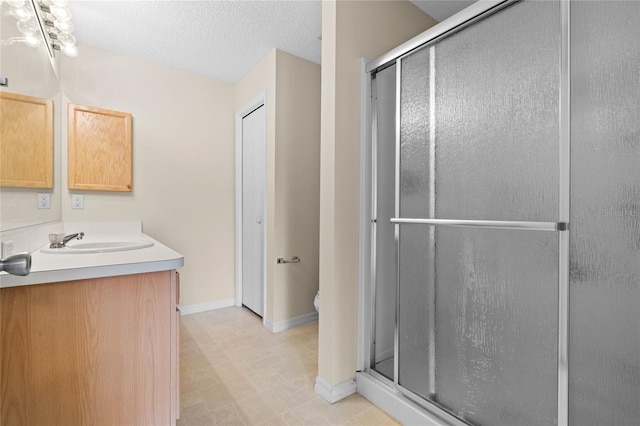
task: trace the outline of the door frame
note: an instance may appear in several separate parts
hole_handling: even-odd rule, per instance
[[[261,106],[265,108],[265,129],[267,129],[268,119],[267,96],[266,91],[264,91],[236,111],[235,116],[235,306],[242,307],[242,269],[243,265],[242,250],[242,215],[243,211],[242,198],[243,168],[242,169],[243,151],[242,119]],[[264,204],[263,209],[263,312],[263,325],[266,320],[267,316],[266,296],[267,292],[267,281],[266,252],[267,248],[266,227],[268,222],[266,205],[267,201],[266,197],[267,193],[266,183],[267,179],[267,150],[265,146],[265,175],[263,181]],[[268,143],[268,131],[266,131],[265,138],[266,145]]]

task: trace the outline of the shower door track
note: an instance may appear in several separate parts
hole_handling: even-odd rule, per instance
[[[366,72],[379,71],[391,65],[399,58],[406,55],[415,50],[446,36],[448,36],[469,26],[489,15],[493,14],[509,6],[523,0],[483,0],[475,3],[453,16],[429,29],[376,59],[366,64]]]

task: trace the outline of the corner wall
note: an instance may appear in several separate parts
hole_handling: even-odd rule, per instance
[[[275,330],[285,326],[293,319],[315,313],[313,299],[318,288],[318,277],[320,154],[320,66],[282,51],[274,49],[241,80],[236,85],[235,101],[236,112],[261,94],[266,92],[267,122],[267,174],[266,263],[266,306],[265,319]],[[275,264],[278,257],[288,258],[299,256],[302,262],[295,264]]]
[[[324,1],[322,11],[322,64],[321,176],[320,229],[320,293],[319,364],[318,381],[336,389],[355,377],[357,362],[357,320],[359,199],[360,123],[360,61],[362,57],[372,60],[438,23],[408,1]]]
[[[62,64],[63,119],[62,188],[62,220],[71,222],[141,220],[146,233],[185,255],[185,265],[181,270],[181,305],[203,304],[214,301],[228,301],[234,297],[234,84],[228,83],[147,61],[131,58],[88,46],[80,46],[81,54],[74,58],[64,57]],[[66,102],[131,112],[133,116],[133,189],[131,193],[67,190]],[[84,210],[71,210],[71,192],[84,194]]]
[[[309,314],[315,314],[313,301],[318,288],[319,258],[320,164],[320,90],[321,69],[319,65],[276,49],[276,97],[277,101],[276,120],[275,201],[275,257],[288,258],[299,256],[301,263],[275,265],[274,278],[273,320],[276,324]],[[275,263],[275,258],[266,261]]]
[[[66,142],[62,144],[62,220],[70,222],[141,220],[146,233],[170,246],[185,256],[185,265],[181,270],[181,305],[206,308],[231,304],[235,293],[235,112],[262,93],[267,93],[267,281],[265,318],[274,325],[314,312],[313,299],[318,287],[319,177],[320,126],[320,66],[274,49],[239,82],[232,84],[147,61],[131,58],[93,47],[81,46],[82,54],[75,58],[64,57],[62,65],[62,140],[66,141],[67,102],[129,112],[133,114],[133,192],[71,191],[67,189],[67,159]],[[71,193],[80,193],[85,197],[83,210],[71,210]],[[300,264],[276,265],[276,257],[290,258],[295,255],[303,259]]]

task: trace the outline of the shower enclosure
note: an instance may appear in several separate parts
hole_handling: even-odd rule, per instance
[[[380,402],[402,421],[402,413],[392,411],[402,405],[431,418],[432,424],[512,425],[636,425],[640,420],[640,1],[544,1],[482,1],[369,64],[366,70],[371,92],[370,201],[362,216],[368,224],[363,272],[363,372],[358,375],[358,389],[367,396],[377,386],[393,403]]]

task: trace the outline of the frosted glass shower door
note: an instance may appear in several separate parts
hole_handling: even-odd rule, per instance
[[[570,318],[569,419],[572,426],[638,425],[640,421],[640,73],[640,1],[590,1],[571,3],[571,91],[572,97],[571,120],[571,237]]]
[[[399,198],[399,246],[398,327],[398,387],[410,397],[426,400],[474,425],[550,425],[558,423],[558,323],[559,233],[549,225],[559,222],[559,125],[561,14],[559,1],[526,1],[515,4],[400,59],[400,103]],[[531,229],[515,230],[516,224],[531,223]]]

